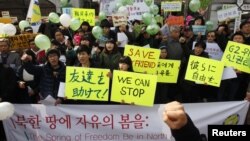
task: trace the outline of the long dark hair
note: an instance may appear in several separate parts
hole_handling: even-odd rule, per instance
[[[128,69],[129,72],[134,72],[131,58],[128,56],[123,56],[119,59],[119,63],[124,63],[128,65],[129,66]]]

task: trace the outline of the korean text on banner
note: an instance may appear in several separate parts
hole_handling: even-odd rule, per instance
[[[185,77],[186,81],[187,80],[193,81],[197,83],[205,84],[218,87],[220,86],[222,76],[223,72],[224,66],[223,62],[206,58],[195,56],[191,55],[189,59],[188,66]]]
[[[217,11],[217,15],[218,19],[220,22],[223,21],[224,21],[229,18],[232,19],[236,19],[234,18],[239,17],[238,8],[237,6],[234,7],[226,9],[224,9]]]
[[[127,24],[128,19],[126,14],[124,13],[115,13],[117,14],[112,14],[113,24],[115,27],[118,26],[123,25],[127,25],[128,23]]]
[[[223,55],[222,60],[225,64],[225,66],[230,66],[235,68],[241,71],[248,73],[250,73],[250,65],[249,67],[248,63],[250,59],[250,46],[248,45],[238,43],[230,41],[229,41]]]
[[[16,51],[20,50],[21,52],[21,50],[29,48],[29,40],[32,38],[36,38],[34,37],[38,34],[19,34],[21,35],[10,36],[9,39],[11,43],[11,45],[10,49],[12,50],[16,50]]]
[[[145,72],[149,74],[156,74],[157,66],[160,54],[160,50],[158,49],[147,48],[130,45],[126,45],[124,55],[129,56],[130,56],[133,62],[133,67],[135,72]]]
[[[194,25],[192,26],[193,32],[196,36],[197,35],[202,34],[200,35],[205,35],[206,33],[206,26]]]
[[[89,100],[104,101],[108,101],[109,87],[109,77],[106,75],[110,72],[109,71],[108,69],[96,69],[92,68],[74,67],[67,67],[66,70],[66,97],[69,99]]]
[[[113,74],[112,90],[111,97],[111,101],[118,102],[122,102],[123,99],[125,103],[133,103],[136,105],[147,106],[152,107],[154,103],[155,91],[156,90],[157,76],[155,75],[144,74],[131,72],[119,71],[115,70]]]
[[[73,8],[72,11],[72,17],[75,18],[79,19],[81,22],[85,21],[89,23],[91,26],[95,26],[95,9],[89,9],[77,8]]]
[[[178,73],[179,75],[180,61],[178,60],[168,60],[160,59],[158,63],[157,73],[158,79],[157,81],[163,83],[177,83]]]
[[[182,2],[180,1],[169,2],[165,1],[166,2],[161,2],[161,9],[165,10],[163,11],[174,12],[181,11],[182,9]]]

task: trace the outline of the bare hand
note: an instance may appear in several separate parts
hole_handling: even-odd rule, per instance
[[[163,119],[166,124],[172,129],[179,129],[186,125],[188,120],[187,117],[186,112],[185,114],[184,108],[182,104],[176,101],[172,101],[174,102],[167,103],[164,108],[163,115]]]

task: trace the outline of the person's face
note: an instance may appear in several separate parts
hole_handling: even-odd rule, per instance
[[[128,71],[129,65],[125,63],[119,63],[119,69],[122,71]]]
[[[60,42],[64,41],[64,37],[62,33],[60,32],[56,32],[55,35],[55,39]]]
[[[9,51],[9,47],[7,42],[3,41],[4,42],[0,42],[0,52],[3,53],[7,53]]]
[[[236,35],[235,37],[234,35],[233,41],[239,43],[244,43],[244,38],[242,36],[238,35]]]
[[[48,61],[52,67],[58,66],[59,64],[59,58],[57,54],[51,53],[53,54],[49,54],[48,57]]]
[[[38,50],[39,48],[36,46],[34,41],[33,41],[29,42],[29,44],[30,48],[34,50]]]
[[[184,31],[184,36],[188,38],[192,37],[193,36],[193,32],[190,30],[186,30],[188,31]]]
[[[171,33],[171,37],[174,39],[179,39],[180,33],[179,31],[172,31]]]
[[[202,24],[202,20],[201,19],[197,19],[197,21],[196,19],[194,25],[201,25]]]
[[[88,31],[88,26],[84,25],[82,25],[83,32],[84,31]]]
[[[198,56],[201,55],[204,50],[201,46],[196,46],[194,49],[194,54]]]
[[[89,58],[90,58],[89,54],[86,52],[81,52],[77,54],[78,60],[81,64],[87,64],[85,63],[89,62]]]
[[[110,42],[108,42],[107,44],[106,42],[106,47],[107,51],[113,51],[114,47],[114,44]]]
[[[104,27],[103,29],[103,33],[106,34],[108,34],[110,30],[110,28],[108,27]]]
[[[250,23],[247,23],[249,24],[245,24],[242,28],[241,31],[245,34],[250,34]]]
[[[91,43],[87,40],[82,40],[81,43],[83,45],[89,46],[90,44]]]
[[[120,25],[119,28],[120,31],[122,32],[126,31],[126,25]]]
[[[167,55],[167,50],[165,49],[161,49],[160,55],[160,59],[166,59]]]
[[[215,38],[215,33],[214,32],[210,32],[209,34],[208,32],[207,38],[207,42],[211,43],[214,42],[214,41],[216,37]]]

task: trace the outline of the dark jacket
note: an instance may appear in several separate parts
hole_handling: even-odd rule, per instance
[[[32,65],[32,63],[28,62],[24,64],[24,68],[26,69],[28,73],[33,74],[36,76],[34,77],[39,77],[39,85],[40,95],[42,98],[46,98],[49,94],[50,95],[55,98],[58,98],[57,95],[59,87],[60,82],[65,82],[66,70],[66,66],[61,62],[59,62],[60,67],[56,69],[53,69],[48,62],[46,64],[42,66]]]
[[[202,141],[202,139],[200,135],[200,133],[198,129],[194,124],[189,116],[187,114],[188,120],[188,121],[186,125],[180,129],[176,130],[171,130],[172,134],[174,137],[176,141]]]
[[[0,67],[0,95],[1,101],[4,101],[11,102],[15,103],[17,99],[16,90],[17,86],[16,79],[15,71],[11,68],[9,67],[5,67],[1,62]]]

